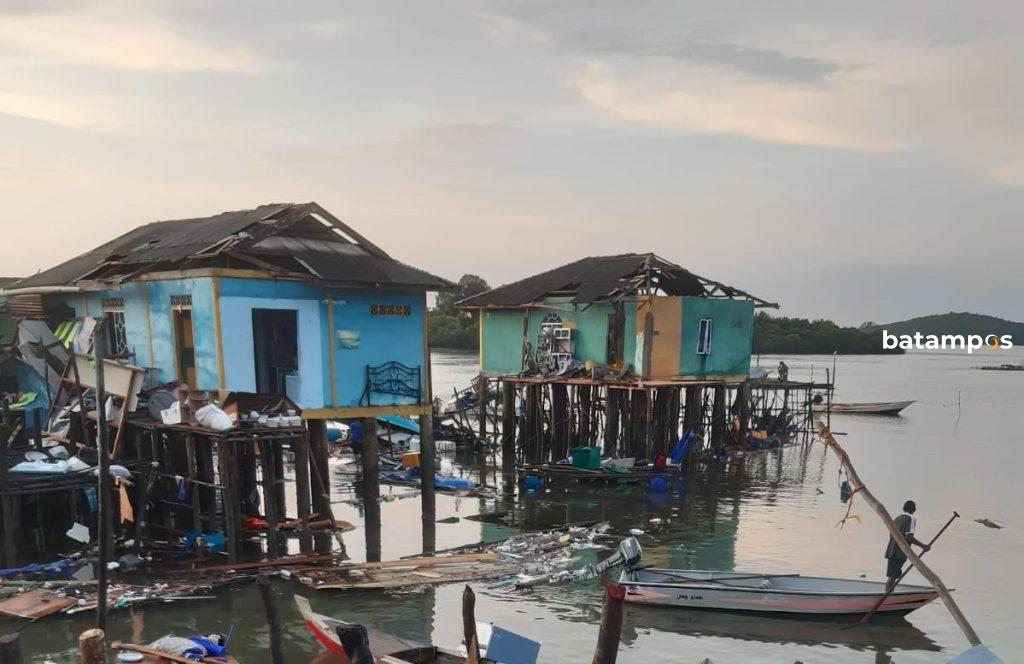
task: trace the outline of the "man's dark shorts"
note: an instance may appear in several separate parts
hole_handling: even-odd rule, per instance
[[[901,575],[903,566],[906,561],[906,558],[897,557],[887,558],[887,563],[886,578],[895,580]]]

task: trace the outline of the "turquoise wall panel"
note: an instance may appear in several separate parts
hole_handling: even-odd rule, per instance
[[[624,362],[632,367],[632,371],[635,373],[639,371],[638,367],[633,366],[635,362],[637,325],[637,304],[635,300],[624,301],[624,332],[623,355]]]
[[[735,300],[685,297],[681,307],[682,324],[680,363],[680,374],[701,376],[748,375],[752,344],[753,302],[746,300]],[[699,321],[703,318],[713,319],[711,350],[709,355],[697,355]]]
[[[135,363],[155,369],[155,381],[166,382],[176,378],[175,351],[171,311],[171,295],[190,295],[192,299],[192,313],[195,348],[196,381],[198,389],[216,389],[218,385],[216,347],[212,299],[212,283],[209,277],[200,278],[128,283],[116,291],[93,292],[69,296],[64,301],[75,310],[76,316],[100,316],[102,312],[102,300],[106,297],[120,297],[124,299],[126,335]],[[152,333],[152,345],[148,340]]]
[[[425,300],[423,294],[418,292],[364,291],[334,291],[333,296],[334,328],[329,341],[335,345],[335,374],[338,407],[358,407],[366,384],[366,365],[377,366],[393,360],[410,367],[419,367],[425,380],[424,332]],[[372,405],[408,405],[415,402],[412,398],[374,393]],[[372,307],[389,306],[409,307],[409,315],[375,315]],[[428,398],[426,386],[421,383],[424,401]]]
[[[220,285],[220,307],[222,326],[224,333],[224,361],[226,389],[252,392],[256,391],[253,325],[253,310],[257,308],[296,311],[298,359],[297,381],[290,383],[289,397],[303,408],[319,408],[325,405],[325,386],[324,375],[327,364],[324,359],[322,342],[326,328],[321,316],[321,304],[322,294],[311,288],[297,289],[292,287],[300,284],[233,279],[222,279]]]
[[[606,363],[608,319],[612,312],[611,305],[602,303],[576,309],[567,299],[549,299],[552,308],[534,308],[529,310],[527,328],[527,339],[535,348],[542,323],[548,314],[557,314],[565,325],[575,327],[576,331],[574,357],[581,361],[591,360],[600,363]],[[520,372],[523,340],[523,310],[484,310],[481,354],[484,373],[491,374],[507,374]]]
[[[208,277],[198,278],[147,282],[151,325],[152,329],[155,365],[160,371],[160,381],[175,379],[175,353],[171,297],[179,295],[191,295],[191,304],[195,352],[196,384],[197,389],[218,389],[217,357],[212,292],[212,280]]]
[[[482,312],[483,320],[481,355],[483,371],[488,374],[496,375],[515,374],[521,370],[523,324],[523,310],[486,310]]]

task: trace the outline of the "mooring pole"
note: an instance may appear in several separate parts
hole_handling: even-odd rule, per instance
[[[24,660],[21,651],[19,639],[19,633],[17,631],[0,635],[0,664],[22,664]]]
[[[80,664],[106,664],[106,654],[105,635],[102,629],[90,629],[81,633],[78,640],[79,648],[79,660]]]
[[[617,584],[606,584],[605,589],[598,640],[593,659],[593,664],[615,664],[619,645],[623,615],[623,606],[625,595],[625,587]]]
[[[434,554],[436,547],[436,512],[435,481],[436,467],[435,446],[433,438],[433,422],[432,409],[428,404],[426,413],[419,415],[420,443],[421,502],[421,513],[423,554],[428,556]]]
[[[863,495],[865,501],[879,517],[904,555],[921,573],[937,591],[943,602],[971,645],[977,645],[982,642],[954,600],[939,576],[924,563],[895,525],[892,518],[884,507],[871,493],[858,476],[845,450],[839,445],[823,422],[819,419],[818,424],[819,436],[825,444],[835,452],[850,480],[852,487],[858,494]]]
[[[464,589],[462,600],[462,606],[464,638],[467,649],[467,661],[472,661],[479,662],[480,658],[480,654],[478,638],[476,630],[475,611],[475,595],[471,587],[467,584]]]
[[[98,485],[98,532],[97,609],[97,629],[106,630],[107,606],[108,561],[110,557],[112,520],[111,516],[109,434],[106,419],[105,407],[104,360],[104,340],[102,335],[105,320],[101,317],[97,322],[93,334],[94,360],[95,365],[97,440],[99,468]]]
[[[278,607],[268,575],[260,572],[257,576],[257,584],[259,588],[267,619],[270,645],[271,664],[284,664],[284,659],[282,647],[282,626]]]

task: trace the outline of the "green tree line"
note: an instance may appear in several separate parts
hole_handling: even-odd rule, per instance
[[[433,308],[428,312],[428,334],[431,347],[466,350],[478,350],[479,336],[477,320],[473,314],[457,310],[456,302],[491,289],[486,281],[476,275],[466,274],[459,279],[456,291],[440,293]]]
[[[902,350],[883,350],[880,331],[850,327],[842,327],[829,320],[811,320],[799,318],[774,317],[760,311],[755,316],[753,330],[753,354],[830,354],[836,351],[842,354],[899,354]]]

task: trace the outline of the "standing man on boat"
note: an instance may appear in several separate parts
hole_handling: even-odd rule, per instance
[[[916,530],[916,505],[914,501],[908,499],[903,506],[903,512],[893,520],[896,527],[910,545],[918,545],[924,553],[930,550],[930,546],[916,539],[914,534]],[[891,591],[895,586],[897,581],[901,575],[903,566],[906,561],[906,557],[903,552],[898,546],[894,538],[890,536],[885,555],[887,560],[886,583],[886,592]]]

